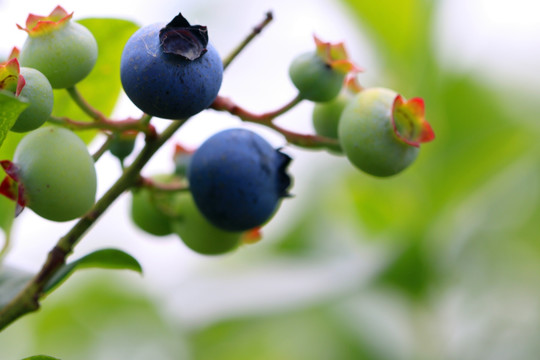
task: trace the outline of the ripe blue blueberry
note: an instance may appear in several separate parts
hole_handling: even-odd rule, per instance
[[[251,131],[243,129],[229,129],[217,133],[204,142],[193,155],[188,170],[188,178],[194,201],[201,212],[211,223],[220,228],[230,231],[243,231],[262,225],[268,221],[274,213],[283,197],[288,196],[288,189],[291,184],[291,179],[285,171],[292,158],[273,148],[265,139]]]
[[[197,25],[191,26],[180,13],[167,25],[159,23],[144,27],[135,32],[125,45],[121,60],[121,82],[126,93],[133,103],[144,112],[153,116],[169,119],[183,119],[196,114],[209,107],[218,94],[222,82],[223,68],[221,58],[208,39],[206,27]]]

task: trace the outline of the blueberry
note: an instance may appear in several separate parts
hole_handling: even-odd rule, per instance
[[[135,32],[125,45],[121,59],[121,82],[126,93],[133,103],[144,112],[153,116],[169,119],[183,119],[196,114],[209,107],[218,94],[222,82],[223,68],[221,58],[208,39],[205,26],[192,26],[179,14],[167,25],[159,23],[144,27]]]
[[[188,170],[188,177],[191,191],[196,205],[209,222],[222,229],[230,231],[244,231],[261,225],[267,222],[275,212],[282,198],[288,196],[288,189],[291,184],[291,179],[285,171],[291,160],[289,156],[273,148],[265,139],[251,131],[243,129],[229,129],[217,133],[204,142],[193,155]]]

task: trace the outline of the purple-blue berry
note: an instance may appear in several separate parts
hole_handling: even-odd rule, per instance
[[[191,192],[196,205],[204,216],[214,225],[227,231],[244,231],[260,226],[267,222],[275,212],[282,198],[288,196],[288,189],[291,184],[291,179],[285,171],[291,160],[289,156],[273,148],[265,139],[251,131],[244,129],[228,129],[220,132],[207,139],[197,150],[192,157],[188,171],[188,176]]]
[[[135,105],[144,112],[153,116],[169,119],[182,119],[192,116],[209,107],[217,96],[222,83],[223,68],[221,59],[215,48],[209,43],[206,27],[197,25],[192,26],[179,14],[168,24],[159,23],[146,26],[135,32],[125,45],[121,60],[121,81],[126,94]]]

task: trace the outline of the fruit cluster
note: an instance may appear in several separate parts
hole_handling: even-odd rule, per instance
[[[91,32],[80,24],[72,21],[72,15],[58,6],[49,16],[29,15],[24,29],[29,35],[21,50],[14,49],[8,60],[0,64],[0,90],[27,105],[14,122],[11,132],[28,132],[18,145],[13,159],[0,162],[7,175],[0,187],[0,192],[18,202],[19,211],[26,206],[42,217],[54,221],[67,221],[86,215],[94,204],[96,193],[96,174],[93,163],[100,157],[90,155],[84,142],[73,132],[64,127],[76,126],[79,122],[51,117],[54,102],[53,89],[68,89],[77,104],[93,116],[95,128],[102,131],[108,139],[103,148],[119,159],[122,165],[134,150],[137,134],[145,134],[146,150],[160,137],[150,123],[152,117],[171,119],[179,127],[189,118],[209,108],[220,111],[228,111],[244,120],[267,126],[283,134],[289,143],[307,147],[322,147],[346,156],[354,166],[371,175],[382,177],[397,174],[411,164],[417,156],[420,143],[432,140],[435,135],[424,118],[424,102],[419,98],[406,100],[396,92],[385,88],[362,88],[357,81],[357,73],[362,70],[350,60],[343,44],[330,44],[315,37],[315,50],[298,56],[290,65],[289,76],[299,95],[283,108],[266,114],[252,114],[228,99],[218,95],[227,61],[222,59],[211,42],[206,26],[192,25],[180,14],[167,23],[157,23],[140,28],[127,41],[121,55],[120,78],[123,89],[131,101],[144,113],[141,118],[114,122],[88,106],[74,87],[90,73],[96,62],[98,54],[97,42]],[[121,183],[131,194],[131,218],[140,229],[154,236],[177,235],[188,247],[201,254],[221,254],[257,238],[259,229],[270,220],[289,193],[292,181],[286,170],[292,159],[279,149],[273,148],[264,138],[252,131],[240,127],[219,132],[209,138],[193,152],[180,148],[175,157],[176,172],[144,178],[139,174],[144,162],[134,164],[136,179]],[[303,100],[314,101],[313,120],[316,135],[298,134],[279,127],[272,120]],[[62,126],[42,126],[48,119]]]

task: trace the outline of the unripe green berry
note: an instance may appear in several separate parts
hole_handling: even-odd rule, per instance
[[[396,135],[392,123],[392,109],[394,101],[398,95],[395,91],[383,88],[370,88],[362,91],[352,98],[344,109],[339,122],[338,133],[342,148],[350,162],[361,170],[373,175],[382,177],[394,175],[403,170],[415,160],[418,154],[418,147],[412,146],[399,139]]]
[[[135,142],[137,134],[136,132],[126,131],[128,132],[119,133],[117,132],[113,133],[111,142],[109,146],[110,153],[122,161],[133,152],[135,146]]]
[[[23,188],[25,205],[44,218],[55,221],[68,221],[84,215],[93,206],[95,199],[97,182],[93,159],[88,152],[85,143],[76,135],[67,129],[55,127],[43,127],[30,133],[21,140],[16,149],[13,161],[17,168],[18,175]]]
[[[11,131],[18,132],[27,132],[38,128],[47,121],[52,111],[54,100],[53,90],[47,78],[39,71],[31,68],[23,67],[20,71],[26,82],[20,94],[20,96],[29,102],[29,106],[20,114]]]
[[[158,191],[150,187],[137,188],[132,191],[131,206],[131,218],[137,227],[146,232],[155,236],[165,236],[172,233],[171,222],[173,207],[173,193]],[[158,175],[151,178],[162,183],[167,183],[174,178],[169,175]]]
[[[317,102],[323,102],[331,100],[338,95],[342,87],[345,76],[345,74],[334,70],[327,64],[314,52],[308,52],[296,57],[291,64],[289,70],[289,75],[291,80],[298,90],[300,95],[305,99]]]
[[[187,247],[200,254],[207,255],[219,255],[230,251],[238,247],[243,233],[241,232],[232,232],[223,230],[211,224],[200,212],[197,208],[190,193],[188,192],[178,193],[175,199],[177,211],[177,218],[172,224],[173,231],[178,235]]]

